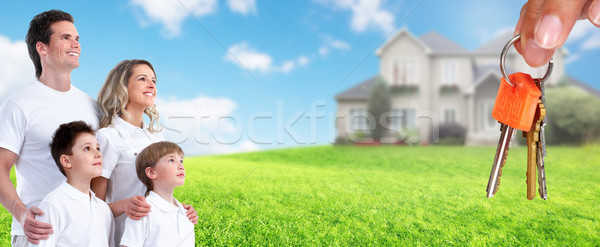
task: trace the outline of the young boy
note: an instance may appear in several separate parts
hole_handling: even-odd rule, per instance
[[[56,131],[50,144],[51,154],[61,173],[68,178],[65,182],[45,196],[39,206],[45,214],[38,215],[36,219],[41,222],[50,223],[54,231],[47,240],[40,240],[39,246],[114,246],[112,238],[114,227],[112,212],[105,202],[97,198],[90,188],[91,179],[101,175],[102,169],[102,156],[93,129],[83,121],[74,121],[60,126]]]
[[[183,163],[183,151],[177,144],[164,141],[152,144],[140,152],[136,159],[136,170],[138,178],[146,187],[146,202],[151,205],[152,211],[145,217],[139,220],[126,219],[124,231],[120,244],[122,246],[194,246],[195,242],[194,226],[186,215],[186,211],[178,200],[173,197],[173,188],[183,185],[185,180],[185,173]]]

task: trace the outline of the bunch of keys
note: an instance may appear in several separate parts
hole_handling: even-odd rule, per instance
[[[492,115],[501,125],[501,134],[487,187],[487,198],[492,197],[497,191],[499,187],[501,174],[507,158],[511,139],[516,129],[522,130],[527,143],[527,197],[530,201],[535,197],[536,179],[539,186],[539,194],[542,199],[547,200],[547,194],[544,159],[546,155],[546,151],[544,127],[546,123],[545,94],[544,82],[548,79],[553,69],[553,60],[549,63],[547,72],[542,79],[533,79],[529,74],[517,73],[507,76],[504,67],[506,54],[509,48],[521,35],[516,35],[505,46],[501,54],[500,69],[503,76],[493,109]]]

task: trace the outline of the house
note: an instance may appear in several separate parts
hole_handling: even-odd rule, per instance
[[[512,33],[506,33],[472,51],[466,49],[436,32],[432,32],[416,37],[404,28],[390,38],[376,53],[380,60],[380,69],[378,74],[334,96],[338,104],[336,126],[338,138],[357,140],[372,129],[374,119],[370,118],[367,112],[367,99],[371,85],[380,77],[386,82],[391,94],[391,109],[389,121],[387,125],[391,133],[396,132],[396,138],[392,135],[382,142],[393,142],[406,137],[406,133],[412,131],[418,136],[421,143],[436,142],[436,127],[444,123],[456,123],[466,128],[466,145],[496,145],[499,137],[499,124],[492,118],[491,113],[500,83],[501,74],[499,67],[500,54],[504,46],[513,37]],[[546,67],[536,69],[529,67],[512,46],[506,57],[507,73],[522,72],[531,74],[534,78],[544,76]],[[565,75],[564,62],[568,53],[566,49],[560,48],[554,53],[554,69],[546,85],[551,86],[564,78],[573,79]]]

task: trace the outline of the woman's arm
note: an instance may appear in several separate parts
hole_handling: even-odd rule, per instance
[[[93,178],[91,182],[91,189],[100,200],[106,201],[106,194],[108,182],[108,179],[100,176],[99,177]]]

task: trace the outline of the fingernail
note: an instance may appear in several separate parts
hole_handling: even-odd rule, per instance
[[[542,18],[535,32],[535,38],[540,47],[548,49],[553,48],[558,45],[562,34],[562,23],[558,17],[553,15],[547,15]]]
[[[545,64],[545,60],[547,56],[548,52],[547,50],[538,46],[533,40],[529,40],[526,44],[523,52],[523,56],[525,60],[530,66],[535,67],[539,67]]]
[[[595,1],[591,7],[590,6],[589,14],[589,18],[594,24],[599,25],[600,25],[600,1]]]

